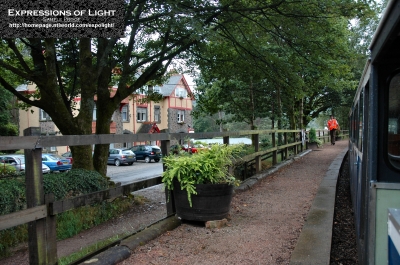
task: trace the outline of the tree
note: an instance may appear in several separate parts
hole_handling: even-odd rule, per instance
[[[252,124],[257,117],[267,117],[278,121],[278,128],[282,126],[284,118],[288,120],[291,128],[304,128],[308,121],[320,112],[332,107],[332,102],[340,102],[340,91],[349,86],[354,87],[354,77],[349,66],[354,58],[349,42],[348,22],[350,18],[369,15],[369,8],[358,3],[349,2],[337,8],[334,1],[321,1],[316,6],[308,2],[298,6],[286,2],[266,15],[262,12],[238,18],[232,23],[224,26],[223,30],[210,38],[198,53],[197,60],[201,73],[201,77],[198,83],[199,94],[198,101],[200,112],[211,114],[223,111],[232,115],[234,119],[246,122],[255,128]],[[277,10],[289,16],[273,14]],[[351,9],[356,6],[360,14]]]
[[[14,39],[1,39],[0,48],[5,51],[0,60],[0,67],[5,71],[18,76],[26,81],[33,81],[37,86],[37,93],[25,97],[16,91],[14,85],[1,76],[0,83],[4,88],[11,92],[21,101],[28,105],[37,107],[45,111],[64,135],[78,135],[91,134],[92,113],[95,105],[102,106],[97,111],[96,134],[109,134],[109,124],[113,113],[118,107],[121,101],[143,86],[162,77],[173,60],[182,56],[194,45],[201,40],[223,10],[229,11],[231,4],[221,5],[199,1],[190,1],[175,3],[175,1],[130,1],[125,8],[125,25],[128,33],[127,40],[116,38],[101,38],[57,39],[53,38],[33,39],[28,38]],[[93,162],[90,146],[71,147],[74,158],[74,167],[90,169],[95,169],[105,176],[108,145],[96,145]],[[118,83],[118,89],[114,95],[110,94],[109,87],[116,79]],[[73,115],[76,108],[75,97],[80,95],[79,114]],[[111,72],[118,67],[121,71],[118,77]]]
[[[0,75],[0,85],[15,95],[21,102],[44,110],[64,135],[80,135],[91,134],[92,112],[95,104],[102,107],[97,109],[96,134],[109,134],[109,123],[114,112],[119,106],[120,102],[138,89],[161,78],[174,60],[188,57],[189,53],[195,53],[195,48],[203,46],[213,36],[219,35],[241,46],[249,38],[237,39],[231,34],[239,31],[243,22],[248,30],[253,25],[258,26],[258,34],[262,37],[264,29],[270,35],[269,41],[276,38],[293,48],[294,52],[304,51],[298,48],[302,46],[310,39],[298,38],[299,28],[294,27],[298,21],[302,21],[301,30],[312,31],[307,29],[309,21],[315,24],[329,14],[352,12],[357,7],[364,9],[363,5],[356,2],[328,1],[293,2],[285,1],[244,1],[228,0],[219,2],[194,0],[177,1],[167,0],[133,0],[126,3],[124,21],[128,38],[81,38],[61,39],[51,38],[35,39],[31,38],[9,39],[1,39],[0,50],[5,51],[0,57],[0,67],[4,72],[11,73],[26,81],[33,81],[37,86],[37,93],[27,96],[23,96],[15,90],[15,86],[4,77]],[[108,145],[96,145],[93,160],[90,146],[71,147],[74,158],[74,168],[94,169],[105,175],[108,149]],[[109,86],[117,82],[118,89],[115,94],[110,94]],[[80,98],[79,112],[76,116],[73,111],[77,108],[75,99],[78,94]],[[274,64],[263,58],[266,67],[273,67]],[[279,26],[282,20],[285,26],[290,24],[289,31]],[[267,29],[259,20],[270,21]],[[118,76],[112,73],[114,69],[120,69]],[[255,58],[258,52],[256,48],[251,54]],[[249,51],[255,47],[245,46]],[[258,36],[253,36],[251,40],[256,40]],[[265,39],[261,37],[257,44]],[[248,82],[241,83],[251,86]]]
[[[220,127],[217,122],[218,118],[218,114],[214,114],[216,115],[205,115],[195,118],[193,124],[195,132],[213,132],[220,131]]]
[[[11,114],[10,112],[12,108],[12,96],[8,91],[4,91],[4,90],[0,88],[0,94],[1,92],[2,96],[0,99],[0,136],[17,136],[18,134],[18,126],[12,123],[11,120]]]
[[[0,136],[18,136],[18,126],[15,124],[13,122],[12,112],[14,108],[14,102],[13,95],[8,91],[0,87],[1,98],[0,99]],[[14,75],[8,75],[4,72],[0,70],[0,76],[8,80],[8,82],[12,83],[15,85],[19,82]],[[10,153],[16,150],[6,150],[5,152]]]

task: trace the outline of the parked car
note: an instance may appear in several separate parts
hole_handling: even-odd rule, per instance
[[[51,170],[50,169],[47,165],[42,162],[42,174],[45,174],[50,173]],[[25,156],[23,155],[18,155],[14,156],[20,158],[18,159],[23,159],[24,162],[25,160]],[[25,168],[25,165],[24,166]]]
[[[195,143],[194,148],[196,148],[197,152],[200,151],[205,150],[209,150],[210,148],[203,146],[205,145],[200,144],[196,144]]]
[[[51,172],[50,168],[46,165],[47,164],[42,163],[42,174],[46,174]]]
[[[71,164],[73,163],[72,153],[73,152],[69,151],[68,152],[61,154],[61,156],[67,159],[69,159]]]
[[[46,153],[44,154],[42,154],[42,162],[50,168],[50,172],[59,171],[59,172],[63,172],[71,169],[72,168],[72,164],[70,160],[56,154]]]
[[[154,160],[155,162],[159,162],[162,157],[162,153],[160,148],[158,146],[144,145],[138,145],[133,147],[129,149],[134,152],[137,160],[143,160],[147,163],[151,162],[151,160]]]
[[[25,171],[25,160],[23,156],[7,155],[3,155],[5,156],[0,156],[0,163],[8,164],[13,166],[16,170],[17,172],[21,172]]]
[[[17,172],[21,172],[21,173],[25,171],[25,159],[24,155],[18,155],[10,155],[0,156],[0,163],[10,164],[11,165],[15,168]],[[50,168],[46,166],[46,165],[42,163],[42,173],[45,174],[50,172]]]
[[[185,145],[171,145],[170,148],[170,152],[174,154],[178,154],[181,150],[187,152],[191,154],[192,153],[197,153],[197,151],[198,151],[196,147],[187,145],[188,144],[183,144]]]
[[[120,166],[121,164],[125,164],[132,165],[136,160],[136,155],[129,149],[110,149],[107,163],[109,164],[113,164],[116,166]]]
[[[197,149],[195,146],[190,146],[187,144],[183,144],[185,145],[182,145],[183,150],[187,151],[185,152],[193,153],[197,153],[198,150]]]

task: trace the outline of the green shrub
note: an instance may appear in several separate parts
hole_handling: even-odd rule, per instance
[[[189,205],[192,207],[191,195],[197,194],[195,184],[223,184],[238,185],[239,181],[233,176],[229,170],[228,166],[232,166],[234,161],[239,158],[243,148],[243,145],[214,145],[208,151],[195,153],[191,156],[180,156],[170,155],[162,158],[167,169],[162,173],[162,181],[168,190],[173,190],[173,181],[178,181],[182,190],[186,190],[188,197]]]
[[[309,132],[309,142],[312,143],[317,143],[318,146],[321,146],[322,145],[322,141],[317,138],[316,132],[315,128],[311,128]]]
[[[265,137],[261,139],[261,147],[268,148],[272,147],[272,144],[270,138],[267,138]]]
[[[19,176],[21,175],[17,172],[16,171],[15,167],[12,166],[8,164],[0,163],[0,179],[5,178],[14,178]]]
[[[8,174],[4,171],[4,178],[0,180],[0,215],[8,214],[26,208],[25,183],[24,178],[17,174],[14,167],[14,171],[11,170]],[[23,225],[0,231],[0,257],[9,255],[9,248],[27,240],[27,225]],[[15,176],[19,176],[18,178]]]
[[[0,135],[3,136],[18,136],[18,126],[14,124],[10,123],[5,123],[7,124],[0,124]],[[17,150],[5,150],[1,152],[8,153],[13,153]]]
[[[0,135],[3,136],[18,136],[18,126],[14,124],[10,123],[6,123],[8,124],[0,124]]]
[[[6,179],[0,179],[0,215],[8,214],[26,208],[25,184],[24,178],[8,178]]]
[[[95,171],[90,171],[82,169],[72,169],[71,171],[64,173],[53,173],[45,175],[44,180],[44,190],[45,194],[53,193],[56,200],[60,200],[64,198],[76,197],[80,195],[98,191],[103,190],[108,188],[108,180],[99,173]]]
[[[118,215],[131,207],[134,199],[130,198],[120,198],[110,202],[104,201],[98,204],[82,207],[57,215],[57,239],[64,239],[77,234],[83,230],[88,229],[104,222]],[[107,179],[101,176],[98,172],[79,169],[74,169],[65,173],[52,173],[44,175],[44,190],[45,194],[54,193],[56,200],[60,200],[106,189],[109,187]],[[0,215],[11,213],[26,208],[25,181],[24,177],[11,178],[7,174],[7,178],[0,179]],[[18,244],[27,240],[27,225],[25,224],[8,229],[0,231],[0,257],[4,257],[9,255],[10,248]]]

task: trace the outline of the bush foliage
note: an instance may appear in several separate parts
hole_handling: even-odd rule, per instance
[[[163,158],[163,162],[165,163],[167,169],[162,173],[162,181],[167,189],[173,190],[173,182],[178,181],[182,190],[186,190],[188,195],[188,200],[191,207],[192,205],[191,196],[197,194],[195,184],[225,184],[238,185],[238,182],[229,170],[228,166],[232,166],[235,160],[243,149],[243,145],[214,145],[209,149],[201,152],[195,153],[190,156],[184,155],[180,155],[176,156],[172,154]]]
[[[64,174],[54,173],[45,175],[44,180],[44,190],[45,194],[53,193],[56,200],[60,200],[66,198],[75,197],[80,195],[102,190],[107,189],[108,187],[108,181],[99,173],[95,171],[91,171],[80,169],[74,169]]]
[[[0,136],[18,136],[18,126],[14,124],[10,123],[3,124],[5,123],[0,123]],[[8,153],[13,153],[17,150],[4,150],[1,152]]]
[[[311,128],[309,132],[309,142],[312,143],[317,143],[318,146],[321,146],[322,145],[322,141],[317,138],[316,132],[315,128]]]
[[[92,227],[108,220],[128,209],[132,204],[132,199],[121,198],[110,202],[104,201],[101,203],[94,205],[82,207],[68,211],[57,216],[57,239],[64,239],[77,234],[83,230],[88,229]],[[61,200],[109,188],[109,182],[97,172],[80,169],[74,169],[65,173],[52,173],[44,175],[43,184],[45,194],[53,193],[56,200]],[[25,181],[25,177],[17,174],[11,171],[3,174],[8,178],[0,178],[0,215],[12,213],[26,208]],[[27,240],[27,224],[0,231],[0,258],[9,255],[9,248]]]
[[[13,166],[8,164],[0,163],[0,179],[9,178],[14,178],[19,176],[19,174]]]

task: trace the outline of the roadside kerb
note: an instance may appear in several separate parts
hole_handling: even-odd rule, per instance
[[[85,261],[80,264],[103,265],[109,265],[116,264],[130,257],[131,251],[140,246],[144,245],[150,241],[156,238],[166,232],[173,230],[181,224],[181,220],[175,216],[171,216],[137,233],[126,238],[117,246],[110,248],[103,252]]]

